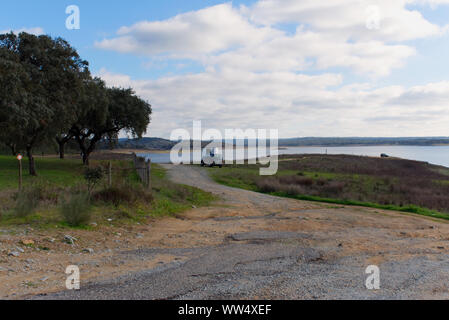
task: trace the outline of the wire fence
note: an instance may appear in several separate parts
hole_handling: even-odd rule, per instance
[[[137,173],[137,174],[145,186],[150,190],[151,190],[151,161],[149,158],[148,160],[142,157],[138,157],[135,153],[134,156],[134,166]]]

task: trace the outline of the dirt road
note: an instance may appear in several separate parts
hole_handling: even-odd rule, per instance
[[[198,187],[216,194],[223,199],[219,206],[194,209],[175,219],[165,219],[147,231],[155,233],[142,249],[119,252],[123,259],[131,261],[154,261],[155,257],[167,257],[153,267],[127,273],[119,277],[83,284],[80,291],[66,291],[32,297],[39,299],[385,299],[423,298],[428,299],[449,299],[449,224],[423,217],[367,208],[336,206],[280,198],[222,186],[211,181],[205,169],[187,166],[167,166],[173,181]],[[365,270],[370,265],[380,266],[381,289],[374,291],[365,288]]]

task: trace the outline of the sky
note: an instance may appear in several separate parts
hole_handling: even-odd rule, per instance
[[[57,0],[3,1],[0,13],[0,33],[25,31],[36,34],[46,34],[68,40],[89,63],[92,74],[103,78],[109,86],[133,87],[137,94],[153,105],[153,115],[146,136],[169,138],[172,131],[179,128],[190,129],[194,120],[201,120],[203,128],[226,129],[278,129],[281,138],[310,136],[323,137],[375,136],[390,137],[417,136],[449,136],[449,0],[261,0],[224,2],[216,0],[113,1]],[[74,4],[80,9],[80,29],[71,31],[66,26],[66,7]]]

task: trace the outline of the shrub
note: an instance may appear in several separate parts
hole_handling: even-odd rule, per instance
[[[341,181],[331,181],[331,182],[324,186],[324,183],[323,185],[322,192],[327,196],[338,196],[342,194],[344,189],[346,185],[346,183]]]
[[[282,190],[288,194],[288,195],[293,196],[301,195],[305,193],[304,188],[299,185],[287,185],[282,188]]]
[[[89,222],[91,215],[91,207],[88,194],[77,194],[72,196],[68,202],[63,203],[61,207],[60,212],[65,222],[71,226],[75,227],[85,225]]]
[[[16,200],[16,206],[14,212],[16,216],[21,217],[25,217],[34,213],[37,208],[39,204],[40,198],[41,196],[40,189],[34,188],[29,188],[19,193]]]
[[[135,197],[133,194],[132,190],[127,189],[114,186],[113,187],[109,187],[97,192],[93,196],[94,201],[101,201],[107,203],[111,203],[117,207],[124,202],[129,204],[135,202]]]
[[[93,199],[96,201],[101,201],[105,203],[110,203],[117,207],[118,207],[122,204],[134,204],[139,200],[147,202],[152,202],[153,198],[151,194],[145,190],[143,186],[124,185],[115,186],[109,187],[95,193],[94,192]]]
[[[311,178],[299,176],[283,176],[279,178],[279,182],[282,184],[292,184],[296,185],[309,186],[313,185],[314,180]]]
[[[98,182],[102,180],[103,176],[103,168],[101,167],[98,167],[94,168],[86,168],[86,169],[84,173],[84,177],[86,181],[89,195],[91,194],[94,188]]]
[[[260,192],[266,193],[277,192],[275,191],[280,191],[281,185],[277,180],[276,178],[268,177],[266,178],[259,178],[255,183]]]

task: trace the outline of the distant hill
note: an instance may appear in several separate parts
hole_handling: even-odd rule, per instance
[[[294,146],[342,146],[361,145],[365,146],[386,145],[422,146],[441,145],[449,145],[449,137],[414,137],[392,138],[382,138],[360,137],[353,137],[349,138],[341,137],[325,137],[321,138],[317,137],[307,137],[304,138],[280,139],[279,146],[283,147]]]
[[[365,146],[388,145],[419,146],[449,145],[449,137],[418,137],[388,138],[351,137],[306,137],[302,138],[279,139],[279,147],[310,146],[326,146],[330,147],[335,146],[353,146],[360,145]],[[177,142],[171,141],[166,139],[152,137],[154,138],[130,139],[123,138],[119,140],[116,148],[123,149],[136,149],[159,150],[170,150]],[[202,142],[203,147],[210,142]],[[248,141],[245,141],[245,145],[247,145]],[[106,148],[106,144],[101,147]]]
[[[117,148],[124,149],[139,149],[160,150],[169,150],[177,143],[175,142],[161,138],[152,138],[132,139],[128,139],[119,139],[118,143]]]

